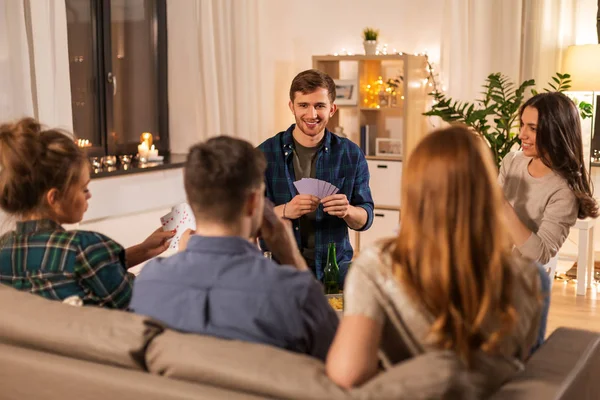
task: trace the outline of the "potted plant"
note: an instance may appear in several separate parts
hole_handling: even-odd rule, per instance
[[[368,27],[363,30],[363,43],[365,51],[365,55],[376,55],[377,51],[377,39],[379,34],[379,30]]]
[[[535,83],[533,79],[525,81],[518,87],[507,77],[499,73],[493,73],[488,76],[484,85],[483,97],[471,103],[457,101],[447,97],[436,89],[429,94],[434,98],[434,103],[430,111],[423,114],[427,116],[437,116],[447,122],[459,122],[465,124],[484,137],[493,153],[497,166],[499,166],[502,160],[512,149],[515,144],[520,144],[518,139],[519,127],[518,112],[525,99],[526,90],[531,87],[531,92],[534,96],[538,92],[534,89]],[[570,75],[557,73],[549,84],[550,88],[543,89],[547,91],[567,91],[570,87]],[[576,102],[583,119],[592,117],[592,105],[586,102]]]

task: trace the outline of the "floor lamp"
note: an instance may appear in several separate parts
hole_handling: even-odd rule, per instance
[[[600,133],[595,135],[597,113],[596,109],[598,104],[595,92],[600,92],[600,44],[591,44],[587,45],[577,45],[568,47],[563,60],[562,71],[571,75],[571,87],[568,94],[571,98],[575,98],[580,101],[587,101],[593,105],[593,118],[589,120],[582,120],[582,127],[584,150],[584,161],[590,175],[592,177],[591,163],[593,143],[600,149]],[[577,281],[577,295],[584,295],[587,287],[591,287],[594,276],[594,229],[595,221],[591,219],[577,220],[575,228],[579,230]],[[595,163],[600,161],[594,158]]]

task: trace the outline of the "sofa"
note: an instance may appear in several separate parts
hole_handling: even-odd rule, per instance
[[[0,284],[0,399],[8,400],[51,399],[142,399],[146,400],[195,399],[257,399],[268,398],[291,399],[475,399],[468,380],[476,378],[477,371],[467,372],[462,369],[453,354],[447,351],[434,352],[406,361],[380,374],[361,387],[348,391],[342,390],[327,378],[322,362],[310,357],[267,346],[176,332],[149,318],[131,313],[91,307],[76,307],[22,292]],[[529,360],[524,371],[510,377],[504,385],[489,398],[496,400],[513,399],[596,399],[600,390],[600,370],[599,333],[561,328],[554,332],[547,341]]]

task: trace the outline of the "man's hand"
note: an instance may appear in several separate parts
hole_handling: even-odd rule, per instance
[[[265,199],[265,204],[262,224],[260,228],[260,232],[261,236],[276,259],[283,264],[293,265],[300,270],[307,270],[308,268],[298,249],[297,245],[290,221],[280,218],[274,212],[272,203],[267,199]]]
[[[284,217],[290,219],[296,219],[305,214],[315,211],[319,205],[319,198],[315,196],[307,194],[298,194],[285,206],[285,210]]]
[[[334,194],[321,199],[321,203],[323,204],[323,211],[331,215],[336,216],[340,218],[344,218],[349,214],[350,205],[348,200],[345,194]]]
[[[195,234],[195,230],[187,229],[181,236],[179,240],[178,246],[178,250],[179,252],[184,251],[187,247],[188,242],[191,235]]]

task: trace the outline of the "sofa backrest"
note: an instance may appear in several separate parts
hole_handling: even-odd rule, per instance
[[[0,284],[0,314],[2,321],[0,325],[0,342],[12,345],[56,354],[77,359],[135,369],[145,369],[144,352],[150,340],[163,331],[163,326],[149,318],[122,311],[104,309],[90,306],[76,307],[50,300]]]
[[[244,391],[248,393],[277,398],[330,399],[346,398],[344,391],[327,378],[324,369],[324,364],[319,360],[309,356],[282,350],[271,346],[177,332],[168,329],[151,342],[146,353],[146,364],[150,372],[177,379]]]
[[[461,399],[470,399],[475,392],[469,382],[469,378],[457,359],[451,352],[433,352],[404,362],[379,375],[360,388],[347,392],[336,385],[327,377],[323,362],[314,358],[269,346],[166,330],[151,342],[148,348],[146,363],[150,372],[175,379],[211,385],[265,397],[287,399],[416,399],[449,398],[459,393]]]

